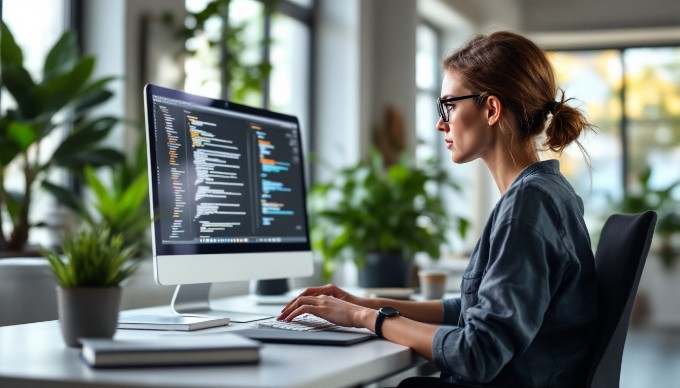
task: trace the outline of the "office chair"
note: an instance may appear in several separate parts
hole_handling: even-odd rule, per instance
[[[598,340],[587,377],[586,387],[595,388],[619,388],[621,363],[632,307],[637,291],[641,275],[650,247],[657,218],[655,211],[647,211],[643,213],[630,215],[616,214],[609,217],[603,227],[595,256],[595,262],[597,282],[599,315]],[[399,387],[409,388],[416,387],[458,387],[431,377],[413,377],[402,381]]]
[[[655,211],[647,211],[643,213],[630,215],[616,214],[609,217],[603,227],[595,256],[595,262],[598,287],[598,301],[600,316],[600,325],[598,339],[587,380],[587,387],[597,388],[604,387],[619,387],[622,356],[631,314],[632,307],[637,291],[641,275],[650,247],[657,218]]]

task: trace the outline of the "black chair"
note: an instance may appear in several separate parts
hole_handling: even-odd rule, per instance
[[[600,330],[587,381],[587,387],[598,388],[602,387],[613,388],[619,387],[622,356],[630,319],[632,307],[637,291],[641,275],[650,247],[657,218],[655,211],[647,211],[643,213],[631,215],[615,214],[609,217],[602,230],[595,257],[595,262],[598,286],[598,300],[600,315]]]
[[[598,340],[588,373],[586,387],[595,388],[619,388],[622,357],[633,303],[636,295],[642,271],[649,251],[657,217],[656,212],[648,211],[643,213],[631,215],[615,214],[609,217],[603,227],[595,256],[600,322]],[[448,384],[433,377],[414,377],[403,380],[399,387],[409,388],[416,387],[458,387],[454,384]]]

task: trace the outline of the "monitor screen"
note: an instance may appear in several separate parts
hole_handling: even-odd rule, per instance
[[[306,192],[302,146],[299,124],[295,117],[147,84],[144,92],[153,225],[154,276],[159,284],[183,284],[305,276],[313,273],[306,208]]]

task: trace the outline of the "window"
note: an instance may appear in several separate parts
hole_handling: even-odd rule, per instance
[[[437,30],[428,24],[420,23],[417,28],[416,61],[416,84],[417,88],[416,105],[416,136],[417,140],[416,149],[416,161],[423,161],[436,156],[441,156],[441,152],[436,152],[439,148],[435,145],[441,138],[437,136],[437,131],[435,127],[438,117],[435,103],[440,93],[440,72],[438,63],[440,38]]]
[[[574,146],[567,149],[561,159],[563,171],[585,202],[587,215],[598,217],[611,211],[610,207],[611,201],[621,199],[625,187],[634,187],[640,174],[649,166],[652,170],[650,184],[653,188],[661,189],[680,179],[680,170],[671,166],[680,166],[680,47],[660,47],[656,48],[629,48],[617,50],[602,50],[550,52],[549,56],[556,70],[558,82],[566,92],[567,97],[574,97],[580,101],[579,107],[585,111],[589,120],[598,127],[596,136],[589,134],[582,139],[582,143],[591,157],[593,169],[592,180],[587,173],[587,168],[580,155],[580,151]]]
[[[0,2],[2,6],[2,19],[11,31],[17,43],[21,47],[24,59],[24,66],[29,72],[33,79],[39,82],[42,78],[44,60],[51,48],[69,25],[69,0],[34,0],[29,2],[23,1],[8,1]],[[51,196],[40,190],[35,190],[31,208],[30,221],[36,223],[42,221],[48,222],[54,218],[55,201]],[[3,183],[9,190],[21,190],[25,185],[22,172],[16,161],[9,165],[8,179]],[[48,244],[53,241],[47,228],[32,228],[29,243],[34,244]],[[63,131],[55,130],[41,144],[43,150],[54,149],[63,135]],[[16,105],[10,95],[3,89],[0,99],[0,111],[4,112]],[[66,172],[54,172],[55,176],[51,176],[50,180],[55,182],[66,180]],[[4,225],[7,231],[10,225]],[[3,217],[4,221],[9,218]]]
[[[462,217],[476,223],[481,223],[485,217],[478,216],[479,220],[475,219],[476,214],[473,214],[475,207],[470,205],[460,206],[460,204],[471,204],[477,201],[473,196],[473,190],[466,190],[472,180],[475,169],[474,165],[469,164],[461,165],[454,165],[449,158],[449,152],[445,147],[442,134],[435,128],[439,117],[436,106],[436,99],[440,96],[441,82],[442,76],[440,63],[441,55],[441,34],[439,30],[427,22],[421,21],[417,27],[416,36],[416,85],[417,89],[416,104],[416,142],[415,153],[416,163],[421,163],[431,158],[439,158],[443,168],[457,185],[463,189],[459,192],[446,187],[432,188],[432,190],[440,190],[440,194],[445,198],[445,205],[450,214]],[[461,252],[469,249],[473,241],[462,241],[455,228],[451,228],[448,236],[453,252]],[[474,233],[467,233],[469,237]]]
[[[209,41],[218,41],[222,30],[223,19],[217,14],[210,17],[204,24],[204,29],[188,40],[186,44],[191,53],[187,58],[185,64],[186,75],[185,88],[188,92],[215,98],[224,98],[237,102],[297,116],[301,123],[304,145],[308,151],[311,117],[311,37],[313,0],[230,0],[227,19],[232,32],[239,34],[230,47],[238,55],[230,59],[241,64],[242,69],[232,73],[228,94],[225,90],[219,49]],[[186,7],[189,12],[198,12],[206,8],[209,0],[186,0]],[[263,62],[272,64],[271,72],[256,68]],[[272,3],[276,8],[272,14],[265,14],[265,5]],[[189,19],[188,23],[196,22]]]

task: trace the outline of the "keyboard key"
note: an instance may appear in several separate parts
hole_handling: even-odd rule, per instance
[[[297,317],[291,322],[287,322],[274,320],[259,322],[255,325],[260,328],[279,329],[283,330],[304,331],[320,331],[338,328],[340,327],[328,321],[310,314],[304,314]]]

